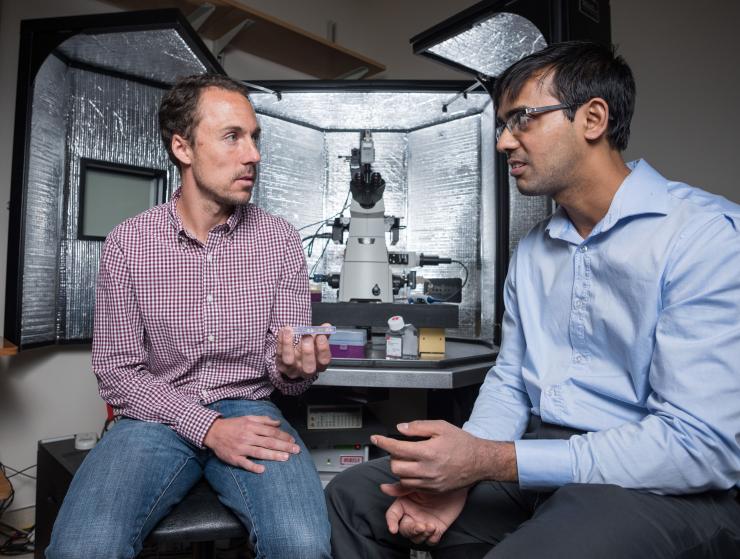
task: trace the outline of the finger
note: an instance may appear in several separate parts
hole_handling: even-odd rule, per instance
[[[292,454],[298,454],[300,451],[300,447],[293,443],[272,437],[253,434],[247,438],[245,447],[257,447],[272,451],[286,452]],[[240,451],[244,451],[244,447],[240,447]]]
[[[293,339],[294,339],[292,327],[288,326],[281,329],[281,336],[278,341],[280,360],[289,370],[295,364],[295,355]]]
[[[316,371],[316,358],[314,348],[314,341],[313,336],[303,336],[303,337],[300,343],[300,349],[301,369],[304,374],[309,375],[313,375]]]
[[[403,441],[379,435],[374,435],[370,437],[372,443],[395,457],[411,460],[417,460],[421,458],[421,449],[419,445],[424,443],[424,441],[419,442]]]
[[[331,361],[331,351],[328,336],[324,335],[316,336],[315,345],[318,367],[321,372],[328,366]],[[331,326],[331,323],[323,323],[322,326]]]
[[[411,489],[405,488],[399,483],[395,483],[393,484],[381,484],[380,487],[381,491],[387,495],[394,497],[403,497],[414,491]]]
[[[401,482],[405,487],[409,486],[404,482],[408,479],[418,479],[428,477],[423,473],[422,466],[419,462],[402,460],[401,459],[391,458],[390,463],[390,470],[396,477],[400,479]]]
[[[275,427],[262,425],[258,424],[251,427],[250,434],[253,435],[255,439],[262,437],[272,439],[279,440],[289,444],[295,444],[295,438],[288,433]]]
[[[291,454],[288,452],[273,450],[263,447],[250,445],[244,451],[246,456],[262,460],[267,460],[285,462],[290,458]]]
[[[251,416],[244,416],[250,421],[266,425],[278,426],[281,423],[280,420],[273,418],[269,416],[255,416],[249,415]]]
[[[401,520],[399,527],[399,532],[404,536],[411,540],[415,544],[424,543],[434,532],[433,528],[428,526],[424,523],[417,522],[410,516],[406,515]]]
[[[265,466],[253,462],[245,457],[240,457],[235,460],[235,465],[245,470],[253,473],[260,474],[265,471]]]
[[[387,510],[385,515],[388,529],[391,534],[397,534],[399,529],[399,524],[401,519],[404,515],[404,510],[400,500],[395,500]]]
[[[426,543],[429,545],[437,545],[441,539],[444,534],[445,530],[439,529],[435,529],[432,535],[428,538]]]
[[[444,421],[438,420],[416,420],[418,421],[407,422],[398,424],[397,428],[402,434],[407,436],[428,437],[441,434],[445,429],[452,425]]]

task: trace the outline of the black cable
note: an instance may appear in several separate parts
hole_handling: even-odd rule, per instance
[[[451,295],[444,299],[438,300],[436,302],[447,302],[455,298],[459,294],[461,294],[463,289],[466,285],[469,277],[469,273],[468,269],[463,262],[454,259],[449,262],[459,264],[464,269],[465,273],[465,278],[462,283],[460,289]]]

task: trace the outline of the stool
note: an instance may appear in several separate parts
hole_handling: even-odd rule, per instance
[[[248,531],[233,513],[220,502],[216,494],[207,482],[202,478],[190,491],[152,531],[146,539],[146,544],[176,543],[191,543],[194,559],[213,559],[215,555],[215,541],[236,538],[248,538]]]

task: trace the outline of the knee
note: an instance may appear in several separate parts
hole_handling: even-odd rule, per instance
[[[83,557],[86,559],[126,559],[134,557],[136,554],[131,546],[119,545],[115,538],[104,540],[101,538],[96,538],[94,534],[90,534],[84,540],[65,537],[56,538],[51,541],[45,552],[45,559],[79,559]]]
[[[323,559],[331,559],[330,529],[328,523],[323,522],[318,525],[298,527],[294,526],[282,533],[264,534],[257,541],[255,547],[257,558]]]

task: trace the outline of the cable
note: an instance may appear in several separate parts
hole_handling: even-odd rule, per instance
[[[450,262],[459,264],[464,269],[465,273],[465,277],[461,285],[460,289],[451,295],[444,299],[439,299],[434,301],[443,303],[455,298],[459,294],[461,294],[462,290],[466,285],[468,280],[469,274],[468,268],[466,267],[464,263],[458,260],[451,259]]]

